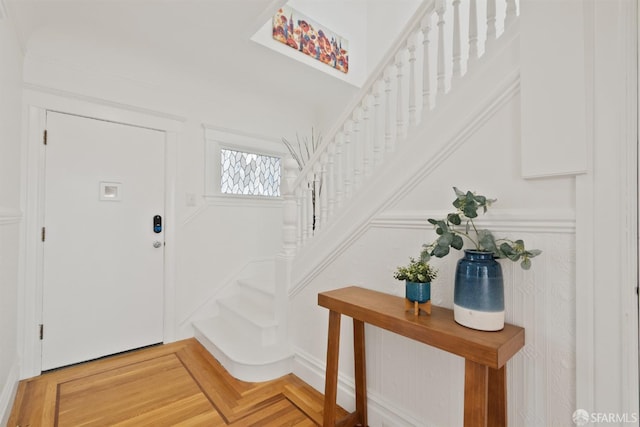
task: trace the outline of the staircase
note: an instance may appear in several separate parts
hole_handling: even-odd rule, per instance
[[[420,179],[454,151],[469,132],[518,88],[517,40],[517,0],[507,0],[498,5],[495,0],[425,0],[379,66],[309,160],[301,172],[292,159],[285,159],[281,188],[284,201],[283,214],[283,248],[271,264],[263,266],[247,278],[239,279],[229,295],[218,299],[219,314],[211,319],[195,322],[195,337],[236,377],[250,382],[272,379],[290,372],[293,357],[287,341],[287,310],[290,296],[296,293],[340,253],[348,240],[353,241],[373,216],[402,195],[402,185]],[[478,19],[478,2],[486,12],[486,19]],[[322,188],[313,203],[311,188]],[[439,123],[455,123],[454,128],[439,126]]]
[[[276,295],[274,261],[268,262],[256,262],[249,275],[238,279],[229,294],[218,299],[218,316],[194,322],[195,337],[234,377],[244,381],[255,382],[270,380],[291,372],[293,354],[286,342],[286,332],[283,323],[278,321],[276,314]]]

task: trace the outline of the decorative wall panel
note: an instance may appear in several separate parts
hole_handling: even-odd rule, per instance
[[[505,278],[506,321],[525,328],[526,346],[508,362],[508,405],[510,423],[517,426],[572,425],[571,417],[575,408],[575,334],[575,224],[564,211],[533,218],[512,214],[502,215],[496,210],[490,226],[502,235],[516,235],[527,243],[528,247],[541,249],[544,254],[534,259],[532,269],[524,272],[516,263],[501,261]],[[373,327],[367,327],[366,334],[370,426],[445,426],[463,424],[464,359]],[[396,265],[405,262],[405,256],[412,247],[417,251],[427,237],[417,229],[413,214],[392,213],[377,218],[363,235],[293,300],[293,323],[305,317],[305,329],[293,325],[296,345],[303,349],[298,358],[314,358],[313,363],[323,366],[325,343],[317,338],[326,336],[326,313],[316,307],[317,292],[353,284],[399,295],[403,295],[403,287],[391,277]],[[453,274],[458,257],[454,254],[433,261],[441,271],[439,277],[432,285],[432,300],[435,304],[451,308],[453,295]],[[342,327],[341,356],[341,371],[344,375],[338,401],[347,406],[352,400],[352,377],[351,322],[344,318]],[[322,383],[321,370],[316,376],[301,369],[295,371],[311,383]],[[418,228],[428,229],[428,224]],[[381,260],[372,264],[371,259]]]

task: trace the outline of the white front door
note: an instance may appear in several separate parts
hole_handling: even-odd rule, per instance
[[[164,180],[165,134],[159,131],[60,113],[47,112],[47,140],[45,160],[43,256],[43,316],[42,371],[156,343],[163,341],[164,221]],[[154,223],[155,216],[162,217],[162,225]]]

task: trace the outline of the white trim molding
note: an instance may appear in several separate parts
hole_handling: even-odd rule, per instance
[[[176,192],[178,145],[183,123],[175,118],[152,115],[137,108],[67,94],[38,91],[31,87],[24,91],[23,104],[25,118],[23,144],[23,171],[22,182],[26,183],[22,190],[25,209],[23,225],[24,229],[25,247],[23,251],[22,275],[19,298],[19,309],[20,313],[19,338],[23,356],[20,377],[25,378],[41,374],[41,343],[36,332],[37,325],[41,323],[42,309],[42,247],[39,243],[38,232],[43,222],[43,178],[44,154],[42,138],[47,110],[158,130],[165,132],[165,213],[166,219],[164,281],[164,342],[174,341],[176,336],[175,301],[176,216]]]
[[[18,363],[16,362],[11,368],[5,384],[4,384],[0,393],[0,425],[7,425],[9,417],[11,413],[12,407],[17,391],[19,380],[19,372],[20,372]]]
[[[271,198],[258,196],[245,196],[233,194],[224,194],[220,192],[221,160],[220,150],[225,149],[253,153],[261,155],[283,158],[289,154],[284,144],[275,138],[242,131],[203,124],[204,139],[205,171],[204,196],[208,203],[213,202],[218,205],[236,205],[235,200],[248,199],[256,200]],[[271,199],[281,200],[280,196]]]
[[[542,211],[538,210],[535,212],[511,210],[494,210],[486,215],[478,217],[475,221],[478,226],[500,232],[504,231],[558,233],[575,233],[575,211]],[[447,212],[441,211],[390,211],[379,215],[371,221],[371,226],[381,228],[395,228],[428,230],[433,229],[433,225],[427,222],[427,218],[446,218]]]
[[[381,425],[404,426],[416,426],[421,425],[425,421],[407,412],[406,408],[400,408],[396,405],[375,392],[367,390],[367,400],[370,425],[374,419],[382,420]],[[325,362],[318,359],[310,354],[299,348],[294,348],[294,363],[293,373],[315,388],[319,391],[324,393],[325,368],[326,366]],[[342,407],[350,411],[354,411],[355,393],[355,382],[353,378],[345,375],[340,371],[338,375],[338,392],[337,403]]]
[[[616,0],[608,2],[585,2],[586,14],[585,39],[592,54],[586,66],[593,70],[593,82],[588,88],[593,109],[589,130],[589,173],[576,178],[576,406],[589,412],[604,412],[635,415],[639,414],[638,347],[638,239],[638,138],[637,120],[638,79],[637,70],[638,44],[638,9],[636,0]]]

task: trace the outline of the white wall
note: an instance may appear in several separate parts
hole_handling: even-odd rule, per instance
[[[509,365],[510,418],[515,425],[571,425],[570,417],[577,405],[590,411],[622,411],[637,408],[637,330],[629,326],[637,320],[629,272],[637,262],[634,218],[628,213],[637,210],[636,184],[627,178],[635,175],[635,114],[635,85],[626,73],[634,59],[635,46],[629,46],[629,33],[635,37],[635,8],[632,1],[592,2],[588,35],[593,46],[594,91],[586,99],[593,103],[592,140],[588,145],[590,166],[586,174],[578,177],[550,177],[531,180],[520,179],[520,98],[514,98],[424,182],[392,207],[374,218],[363,235],[292,300],[293,339],[298,351],[298,373],[321,390],[326,341],[326,312],[316,306],[316,292],[353,283],[400,294],[401,289],[391,276],[393,269],[419,250],[420,244],[430,239],[431,230],[414,219],[450,209],[452,185],[482,191],[499,199],[491,224],[506,235],[520,235],[532,246],[545,250],[528,273],[506,267],[508,321],[527,327],[527,345]],[[204,141],[201,123],[247,130],[276,138],[284,127],[312,123],[304,112],[274,110],[267,100],[252,95],[232,93],[222,85],[203,80],[163,79],[147,82],[100,71],[70,52],[59,51],[61,58],[45,58],[46,40],[41,51],[33,51],[25,65],[25,80],[31,84],[173,115],[185,120],[179,143],[177,195],[178,213],[177,322],[196,309],[228,275],[219,268],[248,242],[254,245],[250,256],[269,256],[280,233],[275,226],[269,235],[262,232],[278,219],[270,214],[258,238],[256,228],[244,228],[245,223],[261,218],[259,211],[248,211],[232,230],[224,227],[241,209],[207,204],[199,196],[195,207],[186,206],[186,193],[204,194]],[[368,327],[372,425],[453,425],[461,423],[462,361]],[[442,264],[442,274],[434,290],[434,301],[446,306],[451,304],[452,256]],[[350,332],[344,332],[341,361],[343,391],[351,385]],[[13,68],[3,64],[15,64],[14,73],[20,74],[17,48],[2,37],[2,73]],[[10,107],[10,129],[0,128],[5,149],[5,135],[17,135],[18,111]],[[413,359],[429,365],[416,376],[405,366]],[[0,73],[2,89],[18,90],[16,80]],[[500,167],[487,168],[474,160],[488,157]],[[0,332],[13,339],[3,320]],[[18,146],[9,146],[10,155],[18,156]],[[123,59],[112,58],[125,68],[129,63]],[[15,210],[18,203],[9,202],[8,209]],[[2,166],[1,174],[14,175]],[[9,285],[9,298],[16,290]],[[436,394],[431,387],[445,390]],[[10,100],[2,96],[2,106]]]
[[[285,103],[278,108],[273,108],[273,100],[258,93],[248,93],[231,84],[182,73],[179,64],[173,69],[158,71],[156,65],[143,58],[134,58],[111,51],[78,55],[76,50],[56,38],[36,37],[29,43],[24,63],[24,79],[28,95],[25,102],[34,107],[61,109],[73,113],[91,115],[93,110],[109,109],[112,120],[118,120],[118,111],[131,123],[136,114],[179,123],[175,152],[169,154],[176,167],[175,198],[175,298],[171,300],[174,308],[176,339],[191,336],[190,316],[203,316],[211,300],[248,261],[275,255],[281,243],[281,207],[279,203],[263,204],[242,200],[206,199],[206,150],[204,124],[260,136],[279,145],[281,136],[294,137],[297,130],[311,128],[312,114]],[[213,176],[219,174],[218,164],[214,164]],[[27,283],[35,293],[38,285]]]
[[[22,56],[13,27],[8,19],[3,16],[3,9],[0,1],[0,88],[0,162],[0,344],[0,409],[0,425],[6,423],[17,384],[19,370],[18,349],[18,309],[19,256],[21,229],[20,184],[21,175],[20,171],[21,159],[20,141],[21,137],[21,88]]]
[[[305,366],[323,366],[326,347],[327,311],[317,306],[317,292],[353,284],[403,296],[403,284],[392,279],[396,266],[406,263],[409,256],[418,256],[422,244],[434,240],[435,234],[425,221],[430,216],[441,217],[454,210],[450,203],[455,199],[453,185],[499,199],[489,214],[481,220],[499,236],[523,238],[529,247],[543,249],[543,255],[533,260],[533,269],[525,273],[516,265],[504,261],[507,321],[526,328],[526,345],[509,364],[509,418],[514,425],[568,425],[575,406],[575,294],[575,235],[574,180],[570,177],[531,181],[520,178],[519,115],[520,98],[516,95],[432,173],[420,182],[406,183],[414,189],[393,206],[373,219],[366,232],[292,300],[292,338],[300,354],[297,372],[318,387],[318,379]],[[370,395],[370,425],[462,425],[464,366],[462,359],[373,328],[368,328],[367,352],[368,388]],[[452,308],[454,268],[459,253],[434,262],[442,272],[432,287],[432,299],[435,304]],[[341,367],[347,391],[352,377],[350,321],[343,322]],[[348,407],[351,403],[345,392],[341,401]]]
[[[536,179],[523,179],[522,156],[536,151],[532,127],[527,127],[527,141],[522,140],[522,113],[534,115],[521,92],[481,127],[458,150],[420,183],[398,183],[398,191],[406,196],[350,235],[344,236],[346,249],[315,276],[305,288],[295,288],[291,308],[292,334],[297,353],[295,373],[323,391],[327,319],[327,311],[317,306],[317,292],[353,284],[402,295],[402,286],[391,278],[395,267],[406,262],[408,256],[417,255],[421,244],[435,237],[425,218],[450,211],[454,185],[499,198],[485,223],[501,235],[522,237],[529,246],[544,250],[528,273],[507,262],[505,268],[507,321],[526,327],[526,345],[508,364],[509,423],[520,426],[573,425],[572,413],[580,408],[595,416],[617,413],[619,425],[638,419],[637,209],[637,3],[621,1],[584,3],[579,31],[585,32],[574,47],[583,51],[572,60],[584,62],[582,96],[562,100],[587,115],[580,129],[568,129],[584,139],[570,141],[573,148],[587,154],[587,170],[575,172],[560,161],[549,171],[545,155],[536,155],[531,165],[542,171]],[[367,364],[371,426],[436,425],[462,425],[463,360],[372,328],[367,328]],[[353,370],[350,321],[344,319],[341,346],[339,403],[353,410]],[[432,291],[435,304],[451,307],[455,255],[436,262],[442,269]],[[553,124],[567,107],[550,99],[547,110],[527,119],[541,128],[540,138],[553,131]],[[454,131],[459,121],[439,115],[442,126]],[[545,144],[547,155],[567,152]],[[427,160],[413,144],[413,155]],[[555,63],[546,61],[542,66],[553,70]],[[552,14],[555,2],[546,2]],[[401,184],[414,187],[409,194]],[[556,30],[555,37],[563,37],[563,31]]]

